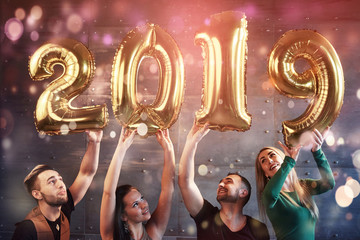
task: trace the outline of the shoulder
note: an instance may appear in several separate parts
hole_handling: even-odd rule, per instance
[[[269,235],[268,230],[266,224],[265,224],[262,222],[247,215],[246,214],[247,219],[247,223],[249,226],[252,232],[257,238],[258,239],[269,239]]]
[[[14,240],[27,239],[37,239],[37,235],[36,230],[34,223],[30,220],[24,220],[20,222],[15,224],[16,226],[12,239]]]
[[[195,221],[197,220],[201,220],[208,217],[216,214],[219,210],[218,208],[214,206],[209,202],[205,199],[204,198],[204,203],[201,209],[198,214],[194,217],[193,217]]]

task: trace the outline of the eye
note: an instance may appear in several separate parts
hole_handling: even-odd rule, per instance
[[[140,201],[144,201],[145,200],[143,195],[142,197],[141,195]]]
[[[134,202],[132,206],[133,208],[138,206],[138,202]]]
[[[274,152],[273,154],[272,152],[270,155],[271,158],[275,156]]]
[[[261,160],[261,163],[264,163],[265,159],[263,157]]]

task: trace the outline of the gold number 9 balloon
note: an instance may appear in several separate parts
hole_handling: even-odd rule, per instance
[[[183,101],[185,80],[184,79],[184,68],[183,59],[180,50],[171,36],[157,25],[148,24],[136,28],[128,33],[119,46],[113,63],[112,78],[112,103],[115,116],[122,125],[131,129],[136,129],[141,125],[146,125],[147,129],[143,135],[152,135],[159,129],[167,129],[177,120],[181,107]],[[153,103],[149,105],[145,105],[137,102],[136,93],[137,89],[136,84],[138,68],[145,57],[152,57],[157,61],[159,68],[159,85],[157,94]]]
[[[245,131],[249,129],[251,124],[251,115],[248,114],[246,108],[246,96],[245,91],[246,73],[245,69],[247,57],[247,23],[245,15],[239,12],[228,11],[211,16],[210,24],[197,33],[195,37],[195,43],[202,47],[204,59],[204,72],[202,102],[201,109],[196,112],[196,122],[201,125],[207,122],[210,124],[210,129],[222,131],[228,130]]]
[[[90,51],[81,43],[72,39],[57,39],[43,45],[30,57],[29,64],[29,71],[31,78],[35,81],[41,81],[54,75],[54,66],[58,64],[63,67],[63,74],[59,77],[51,82],[40,96],[38,100],[35,112],[35,123],[38,130],[50,135],[57,134],[62,134],[62,126],[75,123],[76,128],[70,127],[70,132],[82,132],[86,129],[96,129],[106,127],[108,120],[108,113],[106,105],[76,108],[71,106],[71,101],[84,91],[89,85],[94,72],[94,60]]]
[[[286,95],[293,98],[312,98],[311,102],[303,114],[295,119],[282,122],[285,144],[289,146],[298,144],[301,134],[307,131],[311,131],[315,128],[322,132],[335,121],[340,112],[343,103],[344,91],[344,78],[341,63],[335,50],[325,37],[314,31],[310,30],[292,30],[285,33],[274,46],[271,52],[269,60],[268,70],[270,78],[277,90]],[[311,68],[302,73],[298,73],[295,69],[295,61],[300,58],[305,59]]]

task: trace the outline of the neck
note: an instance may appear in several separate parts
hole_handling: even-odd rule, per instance
[[[144,228],[143,224],[141,222],[139,223],[128,223],[129,225],[129,229],[131,233],[132,238],[136,240],[141,238],[143,236]]]
[[[221,219],[230,230],[234,232],[239,231],[245,226],[246,222],[246,217],[243,213],[243,206],[239,203],[221,203],[220,216]]]
[[[48,204],[43,202],[39,202],[39,208],[41,212],[48,220],[53,221],[54,221],[60,217],[61,207],[62,206],[57,207],[48,205]]]

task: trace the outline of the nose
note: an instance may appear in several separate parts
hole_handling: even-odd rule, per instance
[[[218,186],[220,187],[224,187],[225,183],[224,185],[224,182],[220,182]]]

